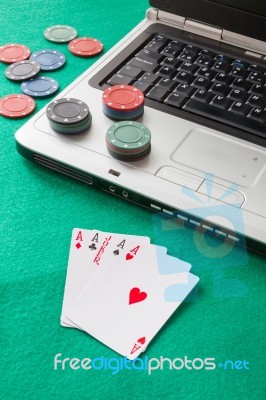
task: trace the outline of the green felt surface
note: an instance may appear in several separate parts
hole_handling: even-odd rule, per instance
[[[14,133],[23,124],[24,120],[10,120],[0,117],[0,174],[1,194],[0,198],[1,250],[0,254],[1,300],[1,330],[0,397],[5,400],[82,399],[197,399],[232,399],[265,400],[265,259],[257,255],[233,249],[229,256],[217,259],[214,250],[210,258],[204,256],[199,237],[187,229],[156,218],[148,211],[127,203],[31,163],[17,154],[15,147]],[[157,336],[145,352],[148,357],[191,358],[214,357],[217,365],[216,370],[169,370],[166,363],[164,370],[156,370],[150,375],[145,371],[123,370],[116,374],[109,370],[53,370],[54,356],[58,353],[71,358],[118,357],[114,352],[82,332],[61,327],[59,323],[71,231],[73,227],[94,228],[108,231],[150,236],[153,243],[167,246],[171,255],[185,259],[193,264],[193,272],[200,277],[198,288],[189,301],[183,304]],[[59,80],[61,90],[95,61],[92,59],[82,59],[68,53],[67,46],[48,43],[41,34],[46,27],[59,23],[73,25],[81,36],[92,36],[100,39],[107,50],[142,19],[148,4],[145,0],[128,1],[124,0],[72,1],[0,0],[0,43],[24,43],[34,51],[45,48],[54,48],[67,53],[67,65],[50,75]],[[0,96],[20,92],[18,84],[8,81],[4,76],[5,65],[0,63]],[[227,360],[247,360],[250,369],[222,369],[217,364]],[[49,99],[37,100],[37,110],[48,103]]]

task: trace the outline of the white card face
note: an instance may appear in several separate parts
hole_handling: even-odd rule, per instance
[[[69,310],[66,315],[68,319],[94,337],[120,354],[131,359],[138,357],[159,330],[197,283],[198,278],[187,272],[168,274],[161,274],[162,266],[156,264],[167,263],[167,255],[158,257],[157,246],[148,245],[143,253],[139,248],[137,262],[132,258],[125,259],[115,268],[106,268],[104,272],[93,285],[85,288],[78,299]],[[168,292],[168,301],[164,294]],[[176,292],[176,297],[172,294]]]
[[[95,278],[102,273],[104,259],[109,256],[110,264],[116,263],[117,264],[125,252],[129,242],[131,243],[131,247],[149,245],[150,241],[148,237],[137,236],[117,234],[111,234],[95,230],[90,230],[75,228],[72,233],[68,266],[61,317],[61,325],[72,327],[72,325],[65,316],[70,306],[75,302],[85,286],[92,284]],[[117,250],[119,253],[117,256]]]

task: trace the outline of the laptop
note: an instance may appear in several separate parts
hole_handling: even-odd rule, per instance
[[[266,28],[266,3],[261,0],[150,0],[150,6],[144,19],[124,38],[55,98],[73,98],[81,100],[88,104],[92,115],[92,126],[85,132],[74,135],[66,135],[55,132],[50,126],[44,108],[16,132],[17,149],[20,154],[30,160],[114,195],[175,219],[186,225],[235,244],[266,254]],[[151,131],[151,153],[141,160],[128,162],[117,160],[107,151],[105,137],[107,131],[114,122],[104,114],[102,108],[102,95],[104,90],[114,85],[130,85],[142,90],[145,95],[144,114],[137,120]]]

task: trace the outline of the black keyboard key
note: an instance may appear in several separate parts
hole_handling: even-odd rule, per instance
[[[171,57],[167,57],[162,61],[162,65],[166,65],[170,66],[174,68],[178,68],[177,67],[180,63],[181,62],[176,59],[177,58]]]
[[[159,75],[169,78],[173,77],[174,73],[175,75],[176,70],[175,68],[168,66],[162,66],[158,72]]]
[[[144,81],[146,83],[155,84],[160,78],[161,77],[156,74],[148,72],[147,72],[143,74],[139,80]]]
[[[118,74],[116,74],[107,81],[108,84],[113,86],[114,85],[130,85],[133,81],[133,79],[124,75]]]
[[[207,102],[207,103],[211,101],[213,97],[213,95],[207,90],[203,89],[199,89],[193,94],[193,98],[194,98],[200,101]]]
[[[211,91],[216,94],[223,95],[221,96],[226,96],[229,91],[229,87],[226,85],[222,83],[216,83],[211,87]]]
[[[251,72],[247,79],[251,82],[254,83],[260,84],[263,85],[265,83],[266,79],[266,77],[260,72],[259,72],[253,71],[255,72]]]
[[[179,50],[182,50],[184,47],[185,46],[184,43],[174,40],[172,41],[168,44],[172,47],[174,47]]]
[[[240,89],[234,89],[229,93],[228,97],[229,97],[234,100],[237,101],[245,102],[246,98],[247,100],[247,96],[246,92]]]
[[[228,110],[225,110],[210,104],[198,101],[194,99],[189,99],[182,108],[186,111],[194,113],[223,123],[223,124],[230,125],[235,127],[246,131],[251,132],[263,138],[266,138],[266,129],[265,125],[251,118],[245,118],[240,114],[234,113]]]
[[[202,55],[208,56],[212,58],[214,58],[217,54],[214,52],[209,50],[203,49],[202,49],[199,54]]]
[[[255,84],[255,86],[254,84],[250,90],[250,93],[265,97],[266,97],[266,86],[263,86],[259,84]]]
[[[135,87],[139,89],[145,94],[150,90],[151,86],[151,84],[149,83],[145,83],[147,82],[139,80],[137,81],[132,85]]]
[[[147,49],[155,52],[159,52],[165,47],[165,43],[164,43],[153,41],[149,42],[145,47]]]
[[[231,111],[235,113],[243,115],[243,116],[248,114],[251,109],[251,107],[243,102],[234,102],[230,108],[230,112]]]
[[[175,87],[177,84],[176,82],[171,79],[167,78],[165,78],[161,79],[158,83],[158,85],[162,86],[166,88],[170,91],[172,91]]]
[[[187,97],[189,97],[194,93],[196,89],[194,88],[190,85],[185,83],[180,83],[175,90],[175,92],[182,94]]]
[[[251,85],[250,83],[245,80],[240,78],[236,78],[232,83],[231,85],[232,87],[241,89],[247,91],[250,89]]]
[[[249,114],[248,113],[248,117],[253,119],[257,121],[262,123],[266,123],[266,110],[263,110],[259,108],[253,108]]]
[[[231,68],[230,64],[224,61],[218,61],[214,64],[213,69],[220,72],[222,72],[227,73],[230,69]]]
[[[192,52],[198,53],[201,49],[198,47],[194,45],[186,45],[186,46],[185,50],[190,51],[194,51]]]
[[[241,78],[245,78],[247,75],[247,70],[244,68],[237,67],[233,68],[230,72],[230,75],[236,77]]]
[[[228,85],[230,85],[234,78],[230,76],[225,73],[221,72],[219,73],[215,76],[213,80],[219,82],[224,83]]]
[[[251,64],[248,69],[248,70],[253,71],[259,72],[263,74],[264,72],[265,74],[266,69],[263,67],[256,64]]]
[[[176,93],[172,93],[163,101],[167,104],[169,104],[176,107],[181,108],[183,106],[187,99],[185,96],[175,92]]]
[[[213,61],[212,57],[210,57],[205,55],[201,55],[197,58],[196,62],[197,64],[202,66],[211,67],[213,65]]]
[[[230,64],[233,60],[233,59],[223,54],[217,54],[217,57],[216,55],[215,60],[225,62]]]
[[[198,88],[206,89],[207,90],[210,86],[211,81],[208,79],[202,77],[198,77],[198,79],[197,77],[193,83],[194,86]]]
[[[188,62],[184,62],[180,65],[179,69],[182,70],[192,73],[192,74],[196,72],[198,68],[198,66],[192,63],[187,61]]]
[[[203,67],[199,69],[196,73],[196,75],[204,77],[208,79],[212,79],[214,77],[215,73],[214,71],[213,71],[207,67]]]
[[[118,74],[125,75],[133,78],[138,79],[143,72],[142,70],[133,66],[127,65],[126,64],[118,73]]]
[[[191,83],[193,79],[193,75],[188,72],[184,71],[180,71],[176,76],[176,78],[175,79],[180,82],[186,83],[187,84]]]
[[[262,96],[253,95],[248,99],[247,103],[253,107],[258,108],[264,108],[266,105],[266,98],[260,97]]]
[[[179,54],[180,50],[178,48],[174,47],[173,47],[169,45],[170,46],[168,46],[164,49],[162,50],[161,54],[165,55],[166,56],[171,56],[175,57]]]
[[[248,68],[250,64],[249,63],[239,59],[235,59],[234,61],[233,59],[232,65],[235,67],[244,68]]]
[[[221,95],[216,95],[213,99],[211,103],[213,106],[218,107],[222,109],[226,110],[232,105],[233,101],[226,97]]]
[[[151,89],[147,94],[146,97],[162,102],[169,93],[169,91],[165,88],[157,85]]]
[[[153,40],[153,41],[161,43],[164,43],[168,41],[168,39],[162,35],[158,35],[154,37]]]
[[[179,58],[180,60],[193,62],[196,58],[197,57],[197,53],[193,51],[188,50],[184,50],[180,55]]]
[[[158,63],[155,61],[151,59],[147,59],[136,57],[135,57],[127,64],[129,64],[142,70],[146,72],[154,72],[158,67]]]
[[[151,59],[155,61],[159,64],[162,60],[164,57],[163,55],[157,52],[147,49],[143,49],[143,50],[138,53],[137,53],[135,57],[138,57],[142,59]]]

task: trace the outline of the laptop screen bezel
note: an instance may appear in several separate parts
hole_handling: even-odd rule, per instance
[[[198,21],[211,25],[219,27],[229,31],[244,35],[262,41],[266,41],[266,17],[218,3],[211,0],[149,0],[150,5],[163,11],[171,13]],[[266,7],[266,0],[261,0],[265,2],[265,9]]]

